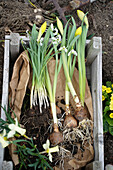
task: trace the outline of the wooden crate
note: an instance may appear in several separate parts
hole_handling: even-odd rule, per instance
[[[87,62],[86,64],[87,78],[90,83],[93,102],[94,116],[94,148],[95,152],[94,161],[86,166],[86,170],[96,170],[96,169],[100,170],[104,170],[104,152],[103,133],[103,129],[102,110],[102,44],[101,37],[93,37],[92,41],[88,40],[86,41],[87,53]],[[5,41],[4,58],[4,62],[3,81],[2,102],[2,106],[7,108],[8,104],[8,97],[9,77],[9,67],[10,59],[13,60],[15,60],[19,53],[20,41],[21,37],[24,41],[28,41],[28,38],[27,38],[23,36],[19,36],[18,34],[14,33],[13,34],[9,36],[10,35],[5,36]],[[2,164],[4,160],[4,150],[0,144],[0,167],[2,167]],[[1,108],[1,118],[5,120],[6,119],[4,111]]]

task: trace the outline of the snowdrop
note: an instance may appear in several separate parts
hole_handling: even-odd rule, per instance
[[[50,140],[49,142],[48,138],[45,144],[43,144],[43,148],[46,150],[42,152],[40,152],[40,154],[47,153],[48,153],[49,159],[52,163],[52,154],[50,153],[59,152],[59,148],[58,145],[54,147],[50,148],[49,149],[50,145]]]
[[[76,51],[72,49],[68,54],[69,57],[71,54],[75,54],[73,55],[77,56],[77,52]]]
[[[40,46],[44,45],[43,44],[44,37],[43,39],[43,36],[40,40]]]
[[[3,148],[7,147],[10,143],[10,142],[5,139],[6,137],[5,138],[6,134],[6,130],[4,129],[2,134],[0,134],[0,143],[1,143]]]
[[[26,130],[27,129],[24,129],[18,126],[18,122],[17,118],[13,119],[15,120],[15,124],[9,124],[8,127],[10,130],[7,137],[8,138],[14,137],[14,136],[16,133],[17,132],[23,136],[24,134],[25,136]]]
[[[62,51],[63,50],[67,53],[68,50],[67,49],[64,45],[63,47],[60,47],[59,51]]]

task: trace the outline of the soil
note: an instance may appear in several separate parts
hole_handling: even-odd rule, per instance
[[[95,34],[95,36],[101,36],[102,38],[103,58],[102,67],[103,65],[103,83],[109,80],[113,82],[113,28],[112,30],[113,22],[113,1],[109,0],[98,0],[90,4],[89,4],[81,8],[84,12],[88,12],[88,17],[90,25],[88,35]],[[7,30],[7,26],[12,32],[17,32],[21,34],[25,33],[27,29],[31,29],[30,28],[28,24],[29,20],[33,22],[35,17],[35,15],[33,11],[34,9],[33,7],[26,4],[25,3],[13,0],[8,1],[2,0],[0,1],[0,81],[0,99],[1,101],[2,91],[2,86],[3,66],[3,51],[4,53],[3,43],[1,40],[4,40],[5,34],[8,34]],[[113,145],[112,143],[113,137],[107,133],[104,138],[105,144],[105,165],[109,163],[113,164]],[[77,22],[77,27],[80,23],[76,18],[76,11],[70,11],[70,14],[74,16]],[[37,0],[36,6],[38,2],[41,6],[42,5],[41,0]],[[63,5],[68,2],[64,0],[63,0],[61,5]]]

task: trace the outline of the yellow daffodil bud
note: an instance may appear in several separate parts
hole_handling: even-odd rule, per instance
[[[102,92],[104,92],[105,91],[107,87],[103,85],[102,86]]]
[[[102,94],[102,101],[106,100],[105,99],[105,98]]]
[[[58,17],[56,17],[57,21],[57,26],[61,34],[63,35],[63,25],[61,21],[60,21]]]
[[[37,40],[38,42],[45,31],[47,26],[47,25],[46,21],[45,21],[40,28]]]
[[[88,30],[88,27],[89,27],[88,19],[87,16],[85,16],[85,14],[81,10],[77,10],[77,14],[81,21],[83,21],[84,18],[84,21]],[[85,16],[85,17],[84,16]]]
[[[109,117],[112,118],[113,118],[113,113],[110,113]]]
[[[75,36],[80,35],[81,35],[82,31],[82,27],[81,26],[79,27],[78,28],[75,33]]]
[[[109,93],[113,92],[112,91],[110,87],[108,87],[107,89],[106,87],[106,92]]]

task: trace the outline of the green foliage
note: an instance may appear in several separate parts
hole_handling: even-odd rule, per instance
[[[32,137],[30,141],[21,139],[13,141],[13,145],[14,143],[17,147],[17,150],[14,152],[18,154],[20,163],[20,167],[19,170],[20,170],[24,167],[26,169],[28,169],[28,167],[33,167],[34,169],[35,170],[40,168],[40,169],[44,170],[48,169],[53,170],[53,169],[49,164],[47,161],[49,159],[43,155],[40,154],[36,146],[37,145],[34,145]]]

